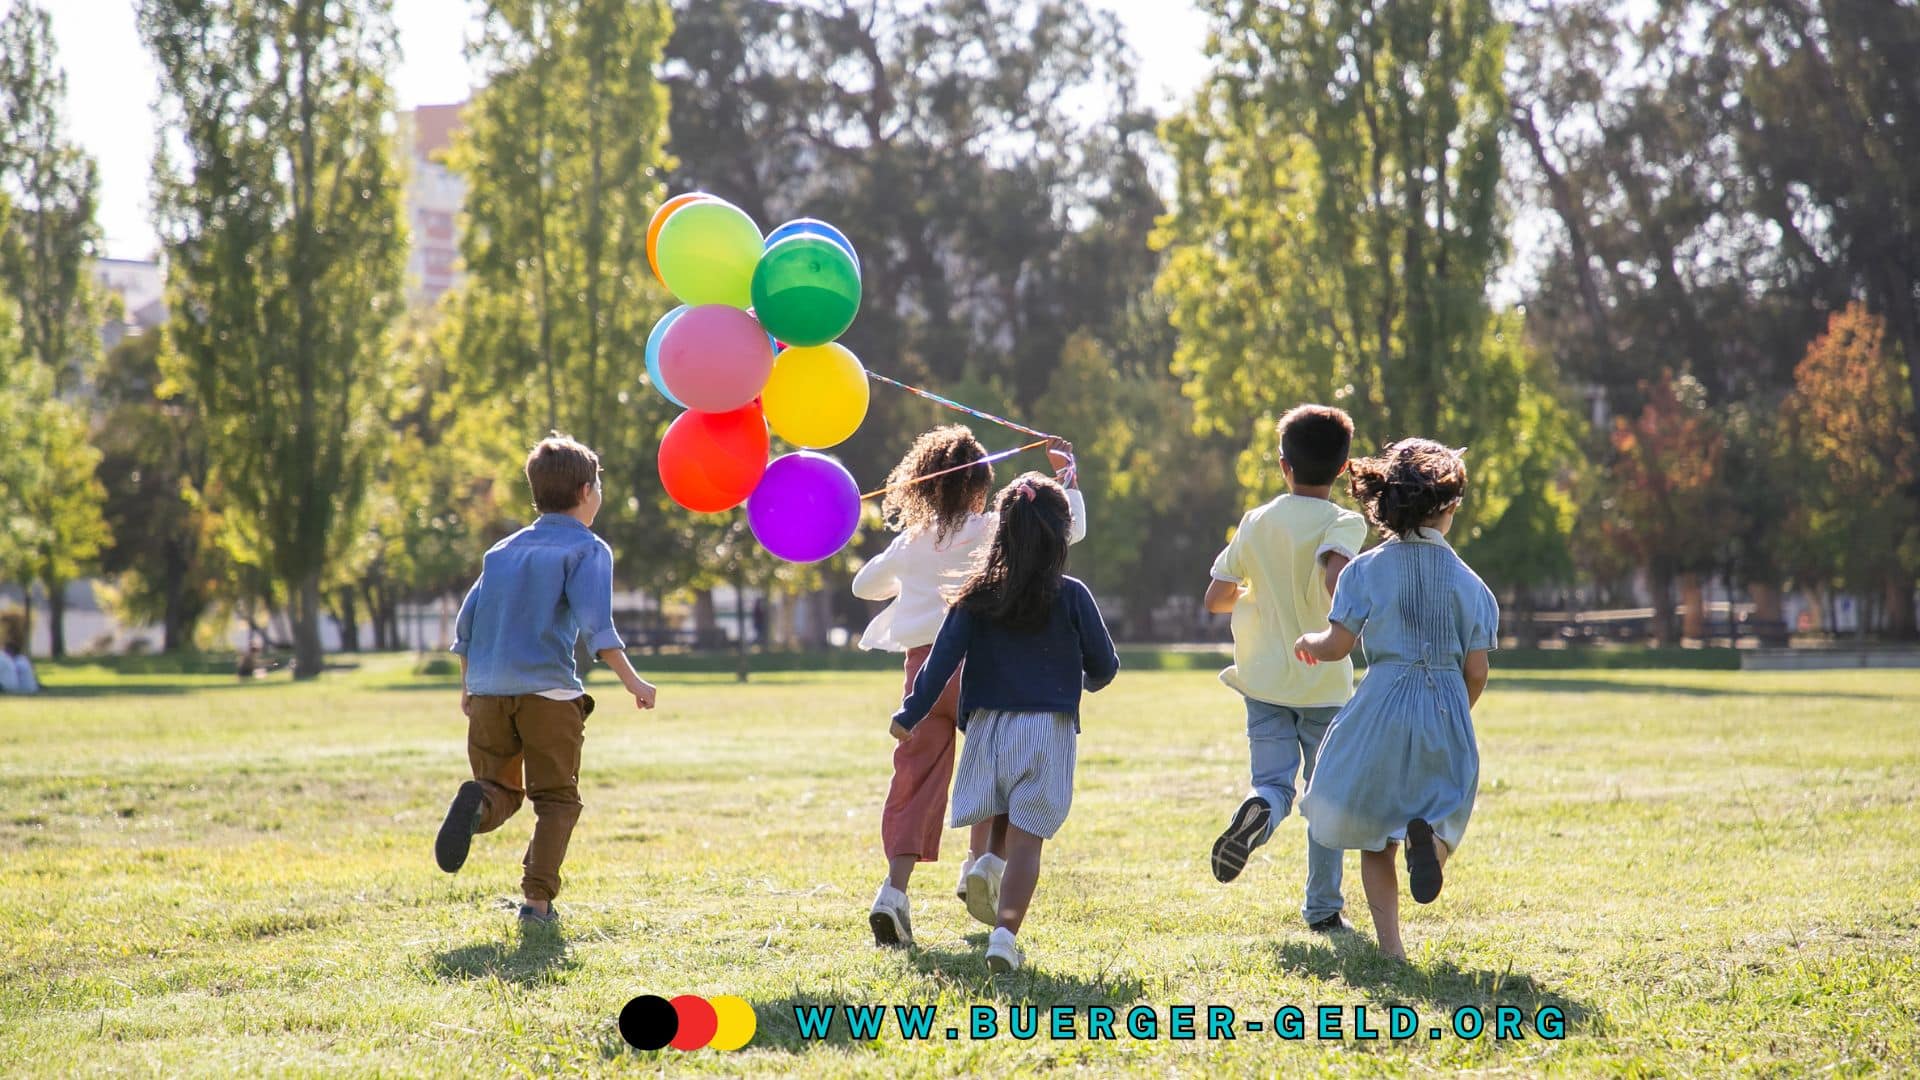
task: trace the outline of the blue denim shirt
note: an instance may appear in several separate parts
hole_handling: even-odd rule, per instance
[[[473,694],[516,695],[559,689],[584,689],[575,666],[574,646],[579,635],[588,635],[591,652],[625,647],[612,622],[612,555],[609,546],[576,518],[549,512],[494,546],[484,557],[482,573],[467,593],[458,615],[452,652],[468,657],[466,689]]]

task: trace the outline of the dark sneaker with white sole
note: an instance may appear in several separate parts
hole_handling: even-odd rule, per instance
[[[1227,829],[1214,843],[1211,855],[1211,870],[1217,881],[1227,883],[1234,881],[1244,869],[1255,843],[1267,828],[1272,818],[1272,807],[1264,798],[1254,796],[1248,798],[1236,811]]]
[[[485,802],[484,790],[479,782],[470,780],[463,783],[453,799],[435,842],[435,857],[440,868],[447,873],[457,872],[464,864],[469,854],[472,838],[483,813]]]
[[[1406,835],[1405,856],[1412,898],[1418,903],[1425,904],[1433,902],[1441,892],[1443,884],[1442,868],[1438,858],[1434,834],[1429,822],[1416,817],[1408,822]]]

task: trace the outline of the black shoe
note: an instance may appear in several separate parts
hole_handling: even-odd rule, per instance
[[[435,842],[435,857],[440,868],[449,874],[458,871],[467,859],[472,837],[484,813],[485,798],[483,786],[478,781],[466,781],[460,787],[450,806]]]
[[[1442,870],[1438,857],[1432,828],[1424,819],[1416,818],[1408,821],[1405,851],[1405,860],[1408,870],[1411,895],[1417,903],[1425,904],[1433,902],[1441,892],[1443,884]]]
[[[1266,800],[1258,796],[1248,797],[1237,810],[1227,829],[1214,843],[1211,856],[1211,870],[1217,881],[1227,883],[1236,879],[1244,869],[1255,841],[1267,828],[1272,816],[1272,807]]]
[[[1355,927],[1337,912],[1318,921],[1307,924],[1309,930],[1321,934],[1352,933]]]

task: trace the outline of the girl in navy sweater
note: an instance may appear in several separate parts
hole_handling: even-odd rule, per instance
[[[936,703],[948,680],[963,662],[957,727],[966,735],[951,802],[953,828],[990,821],[989,851],[1005,864],[997,891],[968,877],[968,907],[992,906],[992,894],[998,892],[997,912],[974,914],[996,925],[988,939],[987,965],[996,974],[1019,969],[1024,958],[1015,940],[1037,884],[1042,845],[1065,822],[1071,802],[1081,690],[1096,691],[1110,683],[1118,669],[1118,656],[1093,598],[1083,582],[1064,574],[1071,517],[1067,497],[1059,484],[1034,472],[1015,479],[997,498],[998,524],[985,559],[959,589],[926,660],[890,729],[895,738],[905,740]]]

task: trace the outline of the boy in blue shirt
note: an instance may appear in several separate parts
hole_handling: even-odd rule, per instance
[[[537,822],[523,862],[521,921],[550,924],[559,918],[551,903],[560,886],[559,870],[581,808],[577,781],[586,719],[595,706],[574,666],[577,637],[587,635],[590,649],[614,670],[639,709],[653,708],[657,690],[634,672],[612,620],[612,558],[609,546],[589,529],[602,503],[599,459],[591,449],[557,433],[537,444],[526,460],[525,471],[540,518],[488,550],[481,573],[460,606],[452,651],[462,658],[462,710],[469,719],[468,752],[474,778],[460,785],[436,840],[438,866],[452,874],[466,862],[472,836],[499,828],[520,808],[523,797],[532,801]]]

